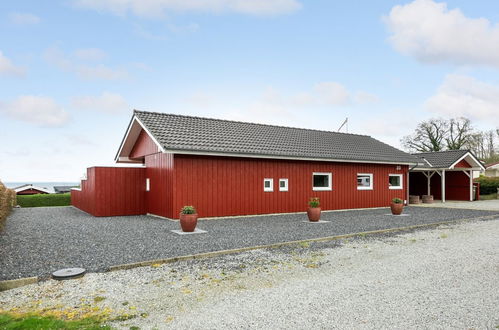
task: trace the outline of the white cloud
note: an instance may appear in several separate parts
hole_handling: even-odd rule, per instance
[[[18,25],[29,25],[38,24],[41,20],[39,17],[33,14],[29,13],[10,13],[8,16],[9,21],[13,24]]]
[[[361,104],[365,104],[376,103],[380,102],[380,98],[376,95],[374,94],[362,91],[358,91],[355,96],[355,101]]]
[[[83,110],[98,111],[109,113],[118,113],[128,111],[129,107],[125,99],[119,94],[107,92],[103,92],[100,96],[86,96],[74,97],[71,102],[72,107]]]
[[[300,9],[302,5],[296,0],[156,0],[152,1],[136,0],[75,0],[73,3],[78,7],[96,10],[102,12],[109,12],[113,14],[122,16],[131,13],[137,16],[144,17],[158,17],[162,16],[167,12],[184,12],[188,11],[221,13],[230,12],[253,15],[276,15],[290,13]]]
[[[468,18],[458,9],[448,10],[446,3],[437,3],[431,0],[416,0],[411,3],[393,7],[388,17],[383,18],[392,33],[389,39],[396,50],[404,54],[414,57],[421,62],[432,63],[450,62],[460,65],[485,65],[499,67],[499,25],[495,24],[484,18]]]
[[[3,55],[3,54],[0,50],[0,77],[1,75],[10,76],[16,76],[21,77],[25,76],[26,72],[24,68],[14,65],[10,59]]]
[[[72,58],[69,57],[57,47],[53,47],[45,50],[43,56],[46,61],[64,71],[74,73],[80,78],[88,80],[100,79],[105,80],[122,80],[126,79],[130,76],[126,70],[117,68],[111,68],[102,64],[93,65],[83,64],[78,62]],[[97,49],[90,50],[86,49],[87,50],[79,50],[75,51],[74,56],[80,59],[85,58],[89,61],[91,57],[95,61],[99,57],[106,56],[106,53]]]
[[[79,59],[85,61],[97,61],[105,59],[108,56],[106,52],[100,49],[96,48],[87,48],[83,49],[78,49],[74,51],[74,56]]]
[[[447,76],[435,95],[431,97],[425,102],[425,107],[430,111],[445,116],[462,116],[483,121],[499,123],[499,86],[486,83],[469,76],[452,74]]]
[[[319,102],[317,103],[322,103],[332,105],[347,105],[350,101],[350,94],[344,86],[336,82],[321,82],[314,87],[316,94],[315,99]]]
[[[51,126],[61,126],[69,120],[69,114],[52,99],[48,97],[34,96],[26,95],[28,96],[21,96],[11,102],[4,103],[0,103],[0,112],[12,118],[41,126],[53,127]]]

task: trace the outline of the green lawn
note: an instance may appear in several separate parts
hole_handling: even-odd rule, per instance
[[[59,320],[51,317],[29,316],[21,316],[19,317],[0,313],[0,329],[2,330],[41,329],[45,330],[60,329],[80,329],[84,330],[103,329],[111,329],[111,327],[103,325],[97,320],[93,319],[87,319],[71,321]]]
[[[497,199],[497,193],[493,193],[493,194],[484,195],[480,195],[480,200],[490,200]]]
[[[66,206],[70,205],[70,193],[63,194],[47,194],[25,195],[17,195],[17,204],[23,207],[42,207],[49,206]]]

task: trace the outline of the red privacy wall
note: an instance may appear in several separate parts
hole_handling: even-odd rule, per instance
[[[145,200],[145,168],[100,167],[87,168],[87,179],[81,181],[81,190],[71,190],[71,204],[76,207],[95,216],[137,215],[146,213]]]
[[[305,211],[309,197],[320,197],[323,210],[377,207],[388,206],[392,198],[397,197],[406,199],[407,176],[408,167],[403,165],[399,171],[394,165],[360,164],[262,159],[175,155],[173,202],[173,218],[178,218],[178,212],[183,205],[195,205],[201,217],[260,214],[296,212]],[[333,191],[312,191],[312,172],[332,172]],[[357,190],[357,173],[374,173],[374,190]],[[389,190],[388,174],[404,174],[403,190]],[[274,192],[263,192],[263,178],[274,178]],[[289,192],[280,192],[278,186],[278,178],[287,178],[289,183]]]

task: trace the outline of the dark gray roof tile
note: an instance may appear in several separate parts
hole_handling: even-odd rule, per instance
[[[418,162],[417,158],[369,136],[308,129],[296,128],[198,117],[141,111],[134,110],[134,114],[147,128],[165,150],[171,150],[241,154],[282,157],[328,159],[350,161],[398,163],[407,163],[414,164]]]

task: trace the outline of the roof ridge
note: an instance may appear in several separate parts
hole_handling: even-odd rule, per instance
[[[431,151],[416,153],[410,153],[413,155],[430,154],[438,153],[451,152],[463,151],[467,152],[471,152],[471,150],[469,149],[454,149],[452,150],[445,150],[435,151]]]
[[[243,121],[223,119],[218,118],[204,117],[188,115],[168,113],[150,111],[146,111],[134,109],[133,112],[136,113],[147,113],[154,114],[175,116],[179,117],[200,119],[216,121],[228,122],[237,123],[247,124],[260,126],[275,127],[283,128],[300,130],[307,131],[311,131],[336,134],[357,136],[372,137],[368,135],[362,134],[347,133],[324,130],[306,128],[294,127],[292,126],[276,125],[259,123]]]

